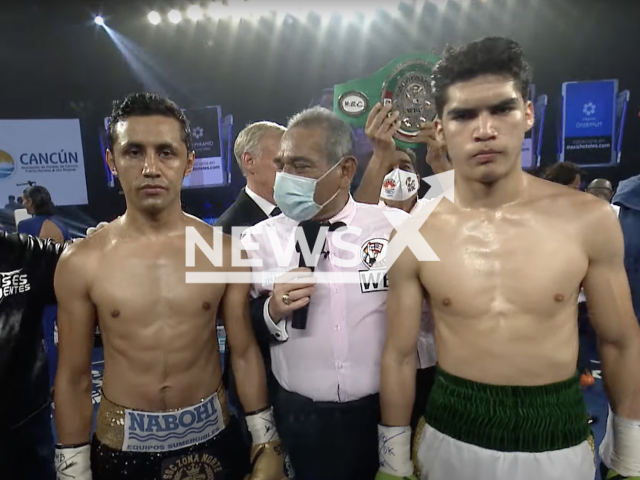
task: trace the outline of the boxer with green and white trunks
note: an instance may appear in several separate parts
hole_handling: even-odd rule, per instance
[[[578,345],[577,298],[582,286],[585,292],[593,326],[597,335],[604,381],[614,413],[610,428],[609,478],[640,478],[640,328],[634,314],[623,259],[623,240],[618,220],[608,203],[590,195],[531,176],[521,170],[521,149],[525,133],[534,124],[533,107],[529,99],[530,72],[517,42],[497,37],[481,39],[456,49],[448,48],[434,70],[433,87],[438,118],[435,131],[448,150],[455,176],[453,200],[442,198],[431,213],[416,212],[390,241],[387,308],[388,330],[382,361],[381,396],[382,421],[379,427],[380,467],[377,480],[418,477],[424,480],[593,480],[595,473],[595,450],[576,374]],[[419,330],[423,298],[427,299],[434,316],[438,372],[412,456],[409,426],[415,388],[415,351]],[[420,236],[436,253],[439,261],[418,261]],[[403,251],[392,249],[406,245],[400,235],[417,234]]]

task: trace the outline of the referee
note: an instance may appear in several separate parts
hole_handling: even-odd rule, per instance
[[[270,346],[273,372],[278,383],[274,407],[276,426],[287,449],[298,480],[352,480],[373,479],[378,468],[377,427],[380,417],[379,396],[381,355],[386,331],[385,318],[387,287],[383,264],[393,226],[385,213],[404,219],[408,214],[396,209],[355,202],[348,192],[358,164],[352,154],[351,128],[330,111],[317,107],[301,112],[292,118],[283,137],[276,163],[278,170],[274,191],[275,201],[284,214],[264,221],[245,231],[241,241],[253,263],[254,279],[252,295],[263,302],[262,318],[276,341]],[[301,223],[307,224],[319,221],[330,228],[315,270],[317,279],[323,274],[333,275],[328,282],[314,282],[309,268],[299,268],[300,254],[287,246]],[[292,312],[308,305],[306,329],[292,328]],[[345,283],[336,278],[346,273],[361,279],[359,283]],[[302,277],[302,283],[289,283],[293,277]]]

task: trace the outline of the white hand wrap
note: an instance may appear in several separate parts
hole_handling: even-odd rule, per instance
[[[411,459],[411,429],[409,426],[403,427],[391,427],[378,425],[378,444],[379,452],[380,470],[391,475],[399,477],[407,477],[413,475],[413,465]]]
[[[92,480],[90,461],[90,444],[77,447],[72,447],[56,446],[55,453],[55,460],[56,476],[57,480]]]
[[[247,415],[246,420],[248,428],[252,436],[252,443],[255,445],[266,443],[279,439],[275,424],[272,407],[268,409],[248,416]]]
[[[636,477],[640,476],[640,421],[625,419],[615,415],[610,409],[610,418],[612,415],[612,422],[608,422],[607,427],[612,426],[612,436],[608,439],[612,446],[609,468],[619,474],[625,477]]]

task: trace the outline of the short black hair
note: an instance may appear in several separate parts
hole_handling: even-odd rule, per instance
[[[519,44],[513,40],[502,37],[486,37],[456,48],[448,45],[444,50],[442,58],[435,66],[433,72],[433,89],[438,117],[442,117],[447,98],[448,88],[457,83],[470,80],[482,75],[500,75],[510,78],[515,82],[524,101],[528,100],[531,77],[531,68],[524,59],[522,50]]]
[[[417,157],[415,152],[410,148],[405,148],[398,146],[396,146],[396,150],[399,151],[403,152],[408,155],[415,171],[416,173],[418,172]]]
[[[113,106],[113,110],[109,120],[109,125],[107,135],[109,148],[113,148],[115,142],[116,130],[116,125],[120,122],[132,116],[147,116],[158,115],[173,118],[179,122],[181,129],[181,137],[187,148],[188,153],[193,152],[193,146],[189,122],[184,113],[176,103],[169,99],[154,93],[134,93],[127,96],[124,100],[114,102]]]
[[[15,201],[15,197],[14,195],[10,195],[9,194],[8,199],[10,202]]]
[[[584,177],[586,172],[577,165],[569,162],[558,162],[547,168],[544,173],[542,178],[552,182],[564,185],[569,185],[574,181],[577,176]]]
[[[26,188],[23,193],[23,197],[31,201],[33,205],[34,215],[54,215],[54,206],[49,192],[45,187],[36,185]]]

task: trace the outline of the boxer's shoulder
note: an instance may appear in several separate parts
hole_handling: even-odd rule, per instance
[[[63,265],[76,266],[85,270],[87,266],[90,266],[102,256],[103,256],[110,246],[114,244],[117,236],[116,233],[120,219],[116,219],[95,231],[82,240],[68,244],[60,258],[59,262]]]
[[[194,227],[198,232],[211,234],[214,228],[214,227],[200,219],[190,214],[184,213],[184,222],[186,226],[190,227]]]
[[[528,196],[528,208],[533,208],[550,217],[557,216],[570,218],[576,221],[584,220],[584,216],[591,216],[604,213],[614,213],[608,203],[593,195],[566,186],[541,179],[532,176],[528,186],[529,191]]]

